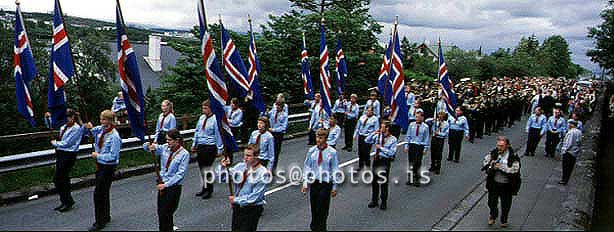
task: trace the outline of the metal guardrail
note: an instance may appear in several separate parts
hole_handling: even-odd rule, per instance
[[[51,165],[55,163],[55,149],[49,149],[38,151],[18,154],[0,157],[0,174],[2,174],[26,169]],[[141,140],[135,137],[124,139],[122,139],[122,147],[121,152],[127,152],[142,149],[142,145]],[[92,144],[79,145],[79,151],[77,157],[78,160],[90,158],[91,157],[90,152],[94,149]],[[288,116],[288,124],[300,123],[309,121],[309,113],[301,113]],[[185,141],[192,141],[195,129],[181,130],[180,132],[183,136]],[[30,136],[30,135],[37,136],[48,136],[48,132],[38,132],[34,133],[6,136],[3,137]]]

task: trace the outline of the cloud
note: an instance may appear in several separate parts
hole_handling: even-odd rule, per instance
[[[501,47],[514,47],[522,36],[536,35],[540,41],[551,35],[562,35],[569,43],[573,61],[578,63],[591,70],[598,70],[597,65],[590,62],[584,53],[594,45],[586,36],[588,27],[595,26],[601,22],[599,14],[607,2],[599,0],[478,0],[474,1],[460,0],[375,0],[371,2],[370,11],[374,18],[385,26],[384,33],[377,36],[382,42],[386,41],[395,16],[399,14],[400,34],[414,41],[435,40],[440,36],[445,43],[457,45],[465,49],[476,49],[481,46],[486,51],[493,51]],[[196,0],[122,0],[123,13],[127,23],[153,25],[168,28],[189,29],[196,25]],[[251,14],[256,32],[260,30],[260,25],[266,23],[269,14],[280,15],[290,10],[290,3],[286,0],[207,0],[207,18],[210,23],[218,20],[218,14],[222,15],[225,26],[230,29],[240,31],[248,31],[247,14]],[[114,1],[78,0],[61,0],[64,12],[68,15],[114,21]],[[22,6],[23,11],[50,12],[53,8],[53,1],[42,1],[23,1]],[[0,0],[0,7],[7,9],[14,9],[14,0]]]

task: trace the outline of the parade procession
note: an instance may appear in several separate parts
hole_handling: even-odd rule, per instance
[[[214,0],[167,1],[114,1],[32,0],[0,1],[0,33],[15,41],[2,38],[1,49],[10,49],[2,63],[4,85],[3,115],[0,157],[0,231],[45,230],[131,231],[138,230],[180,231],[339,230],[587,230],[608,228],[610,197],[606,157],[611,142],[607,125],[614,117],[613,85],[605,80],[612,73],[598,52],[614,52],[601,47],[582,46],[592,62],[599,63],[599,79],[577,46],[586,42],[586,28],[600,24],[599,15],[614,14],[614,2],[589,3],[590,24],[574,24],[585,34],[575,35],[567,27],[548,30],[528,26],[542,16],[530,16],[529,5],[516,6],[517,13],[505,8],[507,1],[457,2],[476,14],[463,19],[464,11],[444,3],[355,0],[224,1]],[[599,39],[601,26],[590,29],[589,38]],[[573,12],[573,2],[560,11]],[[469,34],[483,39],[464,41]],[[568,24],[552,21],[552,27]]]

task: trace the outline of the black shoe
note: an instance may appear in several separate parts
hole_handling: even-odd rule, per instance
[[[89,229],[88,227],[88,232],[96,232],[102,230],[106,225],[107,224],[102,224],[94,223]]]
[[[438,175],[440,175],[440,170],[435,170],[435,174]]]
[[[421,181],[417,180],[415,182],[414,180],[413,186],[416,187],[420,187],[420,182]]]
[[[455,160],[452,162],[459,163],[459,160]]]
[[[376,202],[372,201],[368,204],[368,208],[374,208],[378,206],[378,203]]]
[[[379,208],[382,210],[386,210],[387,209],[387,205],[385,201],[384,201],[381,203]]]
[[[348,147],[346,146],[342,147],[344,148],[340,148],[343,150],[347,150]]]
[[[206,192],[203,196],[202,194],[202,199],[208,199],[212,197],[212,192]]]
[[[351,147],[347,149],[348,152],[352,152],[352,148]]]
[[[427,170],[430,172],[434,172],[435,170],[436,169],[432,167]]]
[[[53,210],[57,211],[64,207],[65,206],[63,203],[61,204],[53,209]]]
[[[73,210],[74,203],[70,203],[72,204],[63,205],[65,206],[57,210],[60,212],[66,212],[71,210],[72,208]]]
[[[412,181],[409,180],[404,184],[408,185],[412,185]]]
[[[447,161],[452,161],[452,158],[447,158]]]
[[[195,196],[199,197],[203,196],[206,192],[203,188],[201,191],[195,194]]]

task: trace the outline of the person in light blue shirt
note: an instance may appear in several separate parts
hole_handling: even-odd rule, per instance
[[[230,127],[234,137],[237,139],[237,143],[239,143],[243,135],[241,134],[242,130],[243,122],[243,112],[239,107],[239,101],[237,98],[233,98],[232,97],[230,106],[227,106],[225,110],[228,117]]]
[[[321,104],[321,95],[317,92],[314,96],[314,100],[305,100],[305,104],[309,107],[308,110],[310,114],[310,119],[308,127],[308,145],[314,145],[316,144],[315,137],[315,133],[317,129],[314,129],[314,127],[322,126],[323,128],[323,123],[316,125],[315,121],[316,122],[318,122],[320,118],[324,118],[323,111]]]
[[[377,92],[373,91],[370,93],[370,97],[368,101],[366,102],[365,106],[374,108],[373,109],[374,115],[378,118],[380,117],[381,111],[381,107],[380,103],[377,99]],[[367,111],[365,110],[363,113],[363,115],[365,115]]]
[[[310,230],[314,231],[327,231],[326,228],[331,197],[336,197],[337,193],[337,186],[340,182],[340,178],[342,174],[339,168],[339,163],[336,150],[326,144],[328,133],[326,129],[319,129],[316,133],[316,141],[317,145],[312,147],[308,151],[304,163],[303,174],[303,184],[300,191],[305,194],[309,191],[311,214]]]
[[[431,165],[429,171],[439,175],[441,170],[441,163],[444,144],[446,138],[448,137],[449,131],[448,113],[444,111],[437,112],[437,117],[435,121],[433,121],[431,135],[432,135],[431,144]]]
[[[562,118],[561,111],[558,107],[553,110],[553,116],[551,116],[546,123],[546,146],[545,148],[546,156],[549,156],[553,158],[556,151],[556,149],[560,142],[561,138],[565,135],[567,128],[567,124],[566,119]]]
[[[259,158],[261,163],[265,166],[272,172],[273,165],[275,165],[275,155],[274,140],[273,136],[269,131],[269,120],[267,116],[263,116],[258,119],[257,128],[259,129],[254,131],[251,134],[248,144],[255,144],[259,146]]]
[[[467,118],[463,114],[463,109],[459,106],[455,108],[456,117],[452,117],[448,119],[449,126],[449,138],[448,142],[449,146],[449,153],[447,158],[448,162],[454,160],[454,162],[458,163],[460,159],[463,137],[467,140],[469,139],[469,129],[468,122]]]
[[[390,133],[391,125],[390,121],[385,121],[380,124],[380,129],[368,135],[365,141],[370,144],[375,144],[375,148],[373,162],[372,171],[374,178],[371,183],[372,189],[371,201],[368,205],[369,208],[373,208],[377,207],[379,198],[381,198],[381,204],[379,204],[381,210],[387,209],[388,187],[388,183],[391,164],[392,159],[395,157],[397,146],[397,138]]]
[[[440,93],[440,98],[437,102],[435,110],[435,114],[437,114],[437,112],[441,112],[442,111],[448,113],[447,104],[445,98],[441,90]],[[449,115],[449,117],[452,117],[452,115]]]
[[[156,125],[156,132],[154,137],[154,141],[159,144],[166,144],[166,138],[165,134],[171,129],[176,128],[176,119],[174,113],[173,107],[173,103],[168,100],[164,100],[161,105],[162,112],[159,116]]]
[[[329,132],[329,134],[327,140],[327,144],[332,147],[336,149],[336,145],[341,133],[341,129],[338,124],[337,126],[337,121],[336,117],[331,117],[329,120],[330,127]]]
[[[414,103],[408,110],[408,123],[410,123],[416,121],[416,116],[414,116],[418,113],[424,113],[423,109],[421,108],[420,107],[420,103],[421,103],[419,99],[415,99]]]
[[[346,103],[346,108],[347,110],[345,114],[344,137],[345,145],[342,149],[346,150],[350,152],[352,151],[353,143],[353,139],[351,139],[353,136],[359,115],[359,105],[356,103],[357,99],[357,94],[350,94],[350,101]]]
[[[347,111],[347,102],[344,96],[345,95],[339,95],[339,97],[335,102],[332,110],[336,119],[337,123],[340,127],[344,127],[345,118],[345,114]]]
[[[122,140],[113,123],[114,119],[114,113],[110,110],[104,110],[100,115],[100,126],[95,127],[89,122],[83,126],[89,130],[94,138],[94,150],[91,155],[96,161],[96,172],[94,196],[95,221],[90,230],[94,230],[98,231],[104,228],[110,221],[110,189],[113,179],[113,175],[119,162]]]
[[[233,187],[234,193],[228,197],[230,203],[232,207],[232,218],[231,231],[257,231],[258,223],[266,204],[265,197],[265,193],[267,189],[266,184],[271,182],[272,175],[262,163],[258,156],[259,152],[258,146],[254,144],[249,144],[244,150],[244,161],[231,167],[230,159],[223,159],[221,165],[227,168],[225,172],[222,172],[222,176],[229,175],[233,178],[227,178],[233,182]]]
[[[60,128],[58,140],[51,140],[50,142],[52,146],[56,148],[56,162],[55,173],[53,181],[60,197],[61,204],[53,210],[64,212],[71,210],[75,203],[71,195],[70,172],[74,166],[84,130],[85,128],[76,123],[78,117],[78,112],[76,112],[72,109],[66,109],[67,123]]]
[[[216,157],[222,156],[224,147],[223,141],[220,132],[215,114],[211,111],[210,104],[211,104],[209,100],[205,100],[201,105],[201,109],[203,113],[200,117],[196,125],[191,151],[197,153],[197,160],[201,176],[202,190],[195,195],[207,199],[211,197],[214,189],[213,184],[207,182],[213,178],[210,170]]]
[[[423,122],[424,118],[423,113],[416,113],[416,121],[409,124],[406,135],[406,142],[404,151],[408,154],[408,170],[411,165],[412,169],[411,175],[408,171],[408,179],[405,185],[410,185],[412,184],[417,187],[421,186],[420,185],[420,170],[422,162],[422,159],[429,147],[430,141],[430,130],[428,125]]]
[[[283,102],[278,102],[273,109],[268,112],[269,122],[271,126],[269,129],[274,139],[274,154],[275,154],[273,163],[272,168],[272,172],[275,173],[278,162],[279,157],[281,150],[281,146],[283,141],[283,137],[287,129],[288,125],[288,115],[283,110]]]
[[[406,103],[409,109],[413,104],[414,106],[414,102],[416,98],[414,93],[411,90],[411,84],[407,83],[405,87],[405,93]]]
[[[524,156],[534,156],[536,148],[540,141],[542,136],[545,134],[547,127],[546,122],[547,124],[547,118],[542,113],[541,107],[536,107],[534,113],[528,118],[526,126],[525,131],[528,135],[527,143],[525,152]]]
[[[578,115],[576,113],[572,113],[570,119],[572,119],[577,122],[577,124],[576,128],[582,132],[583,130],[583,125],[581,120],[580,122]],[[567,124],[567,128],[566,131],[569,131],[570,127],[569,129],[569,124]]]
[[[115,115],[115,123],[124,123],[125,121],[125,116],[127,115],[127,111],[122,91],[118,91],[118,96],[113,99],[112,111]]]
[[[568,122],[569,128],[570,128],[562,142],[561,148],[562,164],[562,173],[563,171],[562,179],[558,184],[567,185],[576,162],[576,160],[581,150],[582,132],[576,128],[578,121],[571,119]]]
[[[160,167],[159,176],[160,180],[157,186],[158,209],[159,231],[172,231],[174,226],[173,219],[173,215],[179,204],[182,187],[182,183],[189,165],[190,155],[188,151],[182,147],[183,139],[179,131],[175,128],[168,130],[165,136],[166,144],[156,144],[144,143],[143,148],[146,151],[150,151],[160,158]]]
[[[375,116],[373,111],[373,107],[367,106],[365,115],[362,115],[357,124],[356,129],[353,136],[354,140],[358,140],[359,171],[365,166],[370,166],[370,159],[369,152],[371,149],[371,145],[365,142],[366,137],[371,133],[379,129],[379,119]]]

